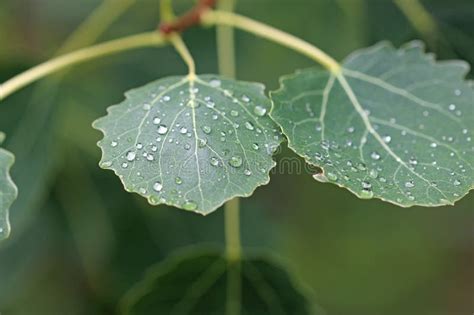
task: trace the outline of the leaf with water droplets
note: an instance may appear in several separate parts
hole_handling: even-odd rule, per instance
[[[405,207],[416,205],[433,206],[452,204],[467,194],[474,184],[474,92],[469,83],[464,80],[470,66],[460,61],[435,62],[434,57],[424,53],[424,46],[418,42],[412,42],[397,50],[387,43],[382,43],[370,48],[355,52],[343,62],[341,72],[336,75],[324,70],[310,69],[282,78],[280,90],[270,94],[274,104],[271,116],[282,128],[289,140],[289,146],[309,163],[321,168],[323,173],[313,176],[318,180],[334,183],[351,191],[361,198],[378,198]]]
[[[277,315],[284,314],[317,315],[325,314],[308,296],[281,266],[268,257],[259,256],[245,257],[239,264],[229,261],[218,252],[212,251],[195,251],[177,255],[155,266],[146,274],[144,279],[132,288],[122,301],[120,309],[122,315],[137,315],[160,314],[174,315],[207,314],[232,314],[226,310],[230,303],[236,305],[239,315]]]
[[[179,208],[204,214],[212,212],[226,201],[237,196],[250,196],[256,188],[269,182],[269,172],[275,165],[272,156],[282,139],[278,126],[269,118],[270,100],[265,96],[263,85],[226,79],[212,75],[194,77],[171,77],[159,80],[127,93],[125,101],[108,109],[108,115],[94,122],[94,127],[102,131],[105,137],[98,143],[103,153],[101,167],[114,170],[128,191],[137,193],[147,198],[151,204],[168,204]]]
[[[9,152],[1,148],[0,149],[0,241],[8,237],[10,233],[10,225],[9,221],[8,212],[9,208],[14,201],[17,197],[17,188],[13,182],[11,178],[9,173],[10,169],[14,162],[14,156]],[[2,144],[5,138],[4,134],[0,132],[0,145]]]

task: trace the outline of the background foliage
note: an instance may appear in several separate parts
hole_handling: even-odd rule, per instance
[[[68,74],[60,86],[51,85],[41,102],[32,102],[32,88],[26,89],[1,103],[0,125],[7,135],[6,148],[14,152],[18,158],[12,174],[23,193],[11,209],[13,231],[11,240],[0,244],[0,310],[4,315],[41,314],[111,314],[125,291],[140,278],[148,266],[162,260],[179,247],[200,243],[223,244],[223,211],[204,217],[165,207],[152,207],[139,197],[125,193],[118,179],[112,173],[99,170],[100,149],[95,146],[101,135],[90,127],[92,121],[105,113],[105,107],[123,100],[123,92],[164,76],[185,73],[184,65],[171,48],[138,50],[84,64]],[[242,231],[244,246],[271,249],[290,263],[291,269],[315,291],[319,303],[330,314],[446,315],[471,314],[474,308],[474,218],[472,193],[452,207],[403,209],[375,200],[359,200],[346,191],[331,185],[318,184],[307,174],[289,174],[287,169],[272,175],[272,184],[258,189],[253,198],[242,200]],[[402,13],[388,0],[239,0],[238,11],[298,35],[314,43],[339,59],[356,49],[387,39],[398,45],[421,36],[410,25]],[[0,81],[50,57],[70,32],[99,4],[100,0],[65,1],[53,0],[6,0],[0,2]],[[439,30],[428,45],[441,59],[458,58],[474,63],[474,5],[471,0],[430,0],[423,2],[439,23]],[[296,69],[312,66],[312,62],[286,49],[239,32],[237,36],[238,79],[264,82],[270,90],[278,86],[277,78]],[[155,28],[159,3],[154,0],[137,0],[136,4],[99,39],[104,40]],[[213,30],[192,29],[185,36],[201,73],[217,72]],[[176,0],[177,8],[186,9],[192,1]],[[295,157],[286,148],[277,158]]]

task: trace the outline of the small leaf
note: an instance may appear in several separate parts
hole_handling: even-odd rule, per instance
[[[271,116],[282,128],[289,140],[289,146],[309,163],[322,168],[322,173],[314,175],[315,179],[324,182],[330,182],[346,188],[361,198],[378,198],[404,207],[416,205],[427,206],[437,206],[451,204],[460,199],[474,186],[474,143],[473,139],[474,115],[474,93],[472,87],[464,80],[469,67],[466,63],[458,61],[436,63],[432,55],[426,55],[420,42],[413,42],[398,50],[385,43],[354,53],[343,63],[341,73],[335,75],[323,70],[306,70],[281,79],[282,88],[271,94],[274,106]]]
[[[14,162],[14,156],[9,152],[1,148],[0,149],[0,241],[8,237],[10,233],[10,227],[8,211],[10,206],[17,197],[18,192],[16,187],[11,178],[9,173],[10,169]],[[0,145],[2,144],[5,138],[4,134],[0,132]]]
[[[270,102],[264,94],[264,87],[260,84],[234,81],[210,75],[196,77],[173,77],[162,79],[126,93],[126,100],[120,104],[109,108],[108,115],[96,121],[93,126],[103,132],[104,137],[99,143],[103,153],[101,167],[114,170],[128,191],[138,193],[147,198],[151,204],[168,204],[179,208],[204,214],[212,212],[226,201],[237,196],[250,196],[256,188],[269,182],[269,171],[275,164],[271,156],[281,142],[281,134],[274,122],[268,116]]]
[[[177,255],[158,265],[149,271],[143,280],[131,289],[122,301],[121,310],[123,315],[143,315],[156,314],[179,315],[197,315],[226,314],[227,302],[236,303],[240,309],[239,315],[279,315],[283,314],[306,315],[312,315],[325,314],[313,304],[288,275],[286,271],[272,261],[262,257],[245,258],[240,264],[230,263],[218,252],[209,251]],[[241,290],[229,290],[229,282],[235,274]]]

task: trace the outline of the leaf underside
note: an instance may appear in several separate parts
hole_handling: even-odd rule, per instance
[[[465,77],[469,70],[468,64],[460,61],[435,62],[434,57],[424,53],[424,46],[418,42],[412,42],[397,50],[387,43],[381,43],[367,49],[356,52],[347,58],[339,75],[335,75],[323,70],[310,69],[282,78],[280,90],[270,93],[274,104],[271,116],[282,128],[289,141],[289,146],[309,163],[321,168],[323,172],[313,176],[319,181],[332,183],[348,189],[361,198],[378,198],[405,207],[417,205],[426,206],[437,206],[451,204],[463,197],[474,185],[474,143],[473,139],[474,115],[474,91]]]
[[[271,107],[270,101],[264,94],[264,87],[260,84],[235,81],[211,75],[203,75],[196,77],[171,77],[162,79],[126,93],[125,101],[108,109],[108,115],[94,122],[93,126],[103,132],[104,138],[99,142],[103,155],[100,164],[102,168],[111,169],[119,176],[126,190],[140,194],[152,204],[166,204],[187,210],[205,214],[212,212],[226,201],[237,196],[250,196],[256,188],[269,182],[269,171],[275,164],[271,156],[282,140],[279,129],[267,114]]]
[[[126,295],[121,306],[122,314],[131,315],[165,314],[172,315],[217,315],[226,314],[226,306],[230,299],[240,305],[240,315],[279,315],[283,314],[306,315],[314,315],[323,314],[307,298],[283,269],[269,260],[262,257],[249,258],[242,260],[240,266],[230,263],[220,254],[216,252],[200,252],[172,258],[154,268]],[[233,275],[237,275],[242,290],[228,291],[228,283]]]
[[[14,162],[14,156],[9,152],[1,148],[0,149],[0,241],[8,237],[10,233],[10,228],[9,217],[8,212],[11,205],[17,197],[17,189],[10,176],[10,169]],[[0,146],[6,136],[0,132]]]

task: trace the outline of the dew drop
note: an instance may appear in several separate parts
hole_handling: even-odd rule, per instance
[[[254,114],[261,117],[265,115],[267,111],[266,108],[265,108],[261,106],[256,106],[254,109]]]
[[[454,179],[453,185],[457,186],[461,185],[461,183],[457,178],[455,181]]]
[[[370,189],[372,186],[373,185],[369,182],[365,181],[362,182],[362,187],[365,189]]]
[[[257,143],[253,143],[252,146],[253,149],[255,150],[259,150],[259,145]]]
[[[156,118],[153,118],[153,124],[157,125],[160,124],[161,120],[162,119],[158,117],[154,117]]]
[[[175,183],[178,185],[181,185],[183,182],[181,178],[180,177],[176,177],[175,179]]]
[[[363,199],[369,199],[373,198],[374,193],[373,192],[372,190],[368,189],[363,189],[361,192],[359,197]]]
[[[231,110],[230,113],[230,114],[232,117],[236,117],[239,116],[239,112],[235,110]]]
[[[449,110],[454,111],[456,109],[456,105],[454,104],[450,104],[448,107]]]
[[[166,102],[170,101],[171,99],[171,97],[167,95],[163,96],[162,100]]]
[[[186,127],[181,127],[180,130],[181,135],[182,134],[186,134],[188,130],[187,129]]]
[[[204,133],[209,134],[210,134],[212,130],[211,127],[207,126],[203,126],[202,129]]]
[[[233,167],[237,168],[241,166],[243,162],[242,158],[239,156],[234,156],[232,157],[231,157],[229,161],[229,165],[231,165]]]
[[[112,141],[111,144],[112,147],[116,147],[118,144],[118,142],[116,141]]]
[[[379,153],[375,152],[372,152],[371,154],[371,158],[374,160],[380,160],[381,157]]]
[[[157,191],[155,192],[160,192],[162,190],[163,186],[161,182],[155,182],[153,186],[153,190]]]
[[[134,161],[136,157],[136,152],[130,151],[128,153],[127,151],[126,158],[129,161]]]
[[[378,171],[374,169],[371,169],[369,172],[369,176],[372,178],[376,179],[378,176]]]
[[[190,200],[187,200],[182,206],[184,210],[192,211],[197,209],[197,205],[194,201]]]
[[[254,130],[254,126],[251,122],[247,121],[246,123],[245,121],[245,127],[249,130]]]
[[[159,125],[158,129],[158,133],[162,135],[166,134],[168,131],[168,127],[164,125]]]
[[[250,98],[248,96],[244,95],[241,97],[242,101],[246,102],[244,103],[249,103],[250,102]]]
[[[216,88],[221,86],[221,81],[216,79],[214,79],[209,82],[209,83],[211,86],[212,87]]]
[[[388,144],[390,143],[392,139],[391,136],[387,135],[383,137],[383,141]]]
[[[244,174],[247,176],[249,176],[253,173],[248,169],[246,169],[245,171],[244,169]]]
[[[219,164],[219,159],[215,157],[211,157],[210,162],[211,165],[214,166],[218,166]]]
[[[437,143],[433,142],[430,144],[431,149],[432,148],[436,148],[438,146]]]
[[[406,182],[405,183],[405,187],[408,188],[413,188],[415,186],[414,181],[408,181]]]

